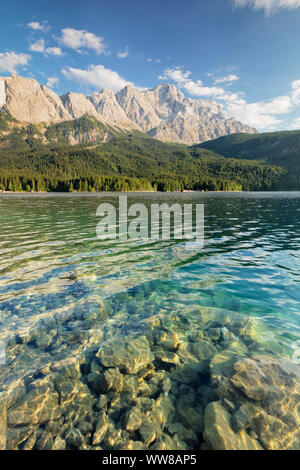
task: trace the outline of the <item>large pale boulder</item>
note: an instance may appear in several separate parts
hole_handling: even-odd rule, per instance
[[[204,420],[204,440],[215,450],[262,450],[262,447],[258,441],[248,435],[246,431],[234,432],[231,426],[231,415],[222,405],[220,401],[212,402],[207,405],[205,409]]]
[[[212,382],[218,395],[227,408],[226,415],[222,410],[221,402],[216,405],[209,404],[206,413],[205,423],[211,430],[210,419],[214,415],[212,410],[218,409],[226,419],[232,431],[240,431],[240,433],[247,432],[256,437],[263,448],[270,450],[294,450],[300,448],[300,409],[299,405],[300,389],[300,365],[286,359],[279,359],[274,357],[264,356],[243,357],[233,350],[226,349],[213,358],[211,362],[211,368]],[[222,445],[228,445],[225,440]],[[205,433],[209,432],[205,426]],[[206,434],[206,441],[210,435]]]

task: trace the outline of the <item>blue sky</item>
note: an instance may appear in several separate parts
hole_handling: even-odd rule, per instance
[[[103,87],[116,91],[129,83],[140,88],[152,88],[165,81],[175,83],[187,96],[203,99],[214,99],[223,106],[228,117],[232,116],[261,130],[272,130],[300,128],[300,0],[156,0],[149,1],[135,0],[85,0],[48,0],[11,0],[1,5],[0,32],[0,75],[7,76],[13,73],[34,78],[61,94],[71,91],[87,94]]]

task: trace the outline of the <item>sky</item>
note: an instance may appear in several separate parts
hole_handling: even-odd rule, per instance
[[[212,99],[221,104],[227,116],[235,118],[254,127],[260,131],[272,131],[286,129],[300,129],[300,0],[143,0],[25,0],[11,0],[1,4],[0,29],[0,76],[7,76],[14,73],[24,77],[34,78],[60,95],[70,91],[88,94],[94,91],[109,88],[116,92],[128,84],[143,90],[165,82],[174,83],[188,97],[196,99]]]

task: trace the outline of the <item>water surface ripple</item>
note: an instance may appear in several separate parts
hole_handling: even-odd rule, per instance
[[[7,365],[0,365],[0,384],[5,391],[18,379],[28,382],[52,360],[52,371],[67,357],[78,355],[84,351],[88,354],[115,336],[120,339],[137,338],[151,325],[157,324],[179,328],[183,334],[193,336],[200,321],[200,314],[215,321],[218,315],[223,318],[258,319],[259,349],[278,357],[291,358],[300,344],[300,193],[128,193],[128,204],[143,203],[149,208],[152,203],[205,204],[205,245],[199,252],[186,250],[180,240],[138,241],[99,240],[96,236],[96,210],[99,203],[110,202],[117,207],[119,194],[0,194],[0,337],[5,345]]]

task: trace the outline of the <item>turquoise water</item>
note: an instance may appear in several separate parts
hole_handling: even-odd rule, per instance
[[[254,318],[259,348],[278,357],[293,357],[300,342],[300,193],[142,193],[128,195],[128,204],[139,202],[149,207],[153,203],[203,203],[205,207],[205,245],[199,252],[187,251],[180,241],[101,241],[96,238],[96,207],[105,201],[118,205],[119,194],[4,194],[0,196],[0,329],[6,352],[6,365],[1,365],[1,382],[5,391],[15,382],[34,376],[35,371],[55,358],[56,363],[68,356],[62,350],[75,357],[100,342],[108,341],[113,337],[133,338],[144,332],[145,320],[163,317],[173,325],[184,331],[197,323],[197,310],[212,318],[226,315],[233,318]],[[73,340],[58,348],[59,337],[65,329],[73,335]],[[95,314],[92,321],[78,321],[80,312]],[[50,325],[52,318],[67,319],[60,329]],[[46,334],[45,342],[42,346],[33,338]],[[102,306],[106,313],[102,316],[97,316]]]
[[[273,328],[278,341],[287,342],[299,332],[300,288],[300,193],[207,193],[186,193],[182,194],[145,194],[129,195],[128,204],[137,202],[149,205],[156,202],[205,203],[205,247],[196,254],[183,248],[180,241],[135,242],[101,241],[96,238],[96,225],[99,220],[95,215],[98,204],[108,201],[118,207],[118,195],[1,195],[0,202],[1,232],[0,237],[0,289],[1,295],[2,329],[8,327],[12,321],[7,311],[13,312],[13,322],[18,317],[17,328],[34,321],[42,313],[51,315],[59,308],[65,308],[76,301],[81,303],[99,297],[103,299],[152,281],[157,295],[164,297],[164,292],[173,292],[172,301],[180,305],[193,304],[222,309],[248,316],[262,317]],[[82,283],[74,288],[67,285],[66,278],[75,274]]]

